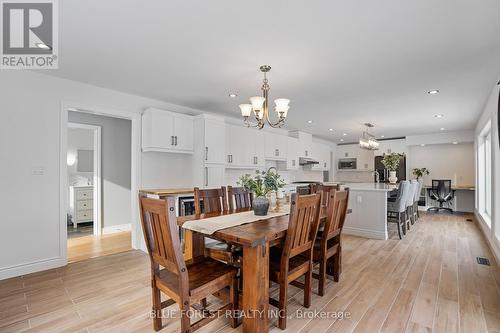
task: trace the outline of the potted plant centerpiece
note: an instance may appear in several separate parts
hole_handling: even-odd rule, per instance
[[[396,175],[396,170],[398,169],[400,162],[401,158],[400,154],[394,153],[385,155],[384,156],[382,160],[382,164],[386,167],[385,168],[389,170],[389,181],[392,185],[396,183],[398,179]]]
[[[416,180],[420,180],[423,176],[431,174],[430,173],[430,171],[426,168],[413,168],[412,170],[412,174],[418,179]]]
[[[239,177],[237,184],[254,193],[253,208],[255,215],[259,216],[263,216],[267,215],[270,202],[266,195],[274,191],[278,192],[281,187],[285,184],[278,173],[269,169],[268,171],[256,171],[254,178],[249,174],[245,174]]]

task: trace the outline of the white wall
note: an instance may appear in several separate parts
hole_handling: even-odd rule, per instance
[[[65,251],[60,248],[60,209],[59,205],[60,149],[60,119],[62,103],[96,106],[102,109],[117,110],[133,115],[138,113],[150,106],[179,112],[195,114],[200,111],[145,98],[28,71],[2,71],[0,75],[0,108],[2,115],[0,126],[0,172],[2,183],[0,194],[0,202],[2,213],[2,220],[0,224],[0,279],[8,277],[64,265],[66,261],[60,256]],[[170,169],[182,169],[184,160],[167,156],[158,157],[152,155],[145,158],[143,162],[144,176],[146,180],[156,179],[163,180],[167,178],[160,166]],[[34,175],[32,171],[43,169],[43,175]],[[26,201],[30,208],[26,210]]]
[[[102,222],[102,228],[108,228],[112,226],[131,224],[131,122],[130,120],[91,114],[80,112],[68,112],[68,122],[101,126],[101,156]]]
[[[488,100],[485,105],[484,110],[478,121],[475,131],[475,148],[477,152],[477,138],[488,121],[491,121],[492,139],[492,180],[492,202],[491,229],[488,228],[477,212],[478,208],[476,198],[476,215],[485,234],[487,239],[492,247],[498,263],[500,263],[500,149],[498,139],[498,111],[499,86],[495,85]]]
[[[430,170],[430,175],[424,177],[424,184],[430,185],[432,179],[451,179],[453,185],[463,185],[470,186],[475,184],[474,146],[472,143],[465,143],[461,144],[432,144],[423,146],[409,146],[408,162],[410,171],[414,168],[426,168]],[[409,173],[408,177],[413,177]]]

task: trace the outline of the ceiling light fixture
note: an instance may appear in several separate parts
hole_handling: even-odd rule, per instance
[[[374,125],[370,123],[366,123],[364,124],[366,127],[366,131],[363,131],[362,137],[359,140],[359,144],[360,148],[370,150],[378,150],[379,146],[378,142],[373,135],[369,133],[369,129],[374,127]]]
[[[424,147],[426,145],[424,144],[420,144],[420,146]]]
[[[308,120],[307,122],[308,124],[312,124],[314,122],[312,120]]]
[[[379,137],[384,138],[385,138],[385,135],[382,135]]]
[[[340,139],[341,142],[344,142],[344,139]]]
[[[35,46],[41,49],[48,50],[52,50],[52,47],[43,43],[38,43],[34,44],[37,45]]]
[[[343,136],[347,136],[347,133],[343,133]]]
[[[255,96],[250,98],[250,104],[240,104],[239,106],[246,126],[251,127],[257,127],[260,129],[264,128],[266,121],[272,128],[279,128],[283,126],[289,107],[290,99],[281,98],[274,100],[275,105],[274,109],[278,117],[278,121],[273,124],[269,118],[268,101],[268,94],[270,87],[266,75],[272,68],[268,65],[260,65],[260,71],[264,73],[263,84],[261,88],[264,96]],[[252,110],[254,113],[255,119],[258,123],[253,123],[249,120]]]
[[[457,145],[458,143],[459,142],[456,141],[452,142],[454,145]]]
[[[329,128],[329,131],[333,131],[333,128]]]
[[[443,127],[441,127],[440,130],[443,131],[446,129]]]
[[[442,114],[435,114],[434,117],[437,118],[442,118],[445,116]]]
[[[230,93],[229,96],[231,98],[236,98],[237,96],[237,94],[235,93]]]
[[[427,93],[431,95],[437,94],[441,91],[437,90],[431,90],[427,92]]]

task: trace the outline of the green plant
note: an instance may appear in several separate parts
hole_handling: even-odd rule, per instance
[[[266,171],[256,171],[254,178],[249,174],[245,174],[239,177],[237,184],[254,193],[256,197],[266,196],[269,193],[273,191],[277,191],[285,185],[285,183],[278,173],[270,170]]]
[[[413,168],[412,171],[412,173],[415,177],[420,178],[424,176],[425,175],[429,175],[430,173],[428,169],[426,168]]]
[[[382,163],[385,167],[387,169],[390,171],[396,171],[399,165],[401,156],[399,155],[401,154],[393,153],[391,154],[384,155],[383,160],[382,158]]]

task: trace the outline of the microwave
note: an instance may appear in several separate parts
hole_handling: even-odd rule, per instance
[[[338,169],[341,170],[353,169],[357,169],[357,159],[355,158],[345,158],[343,159],[339,159],[338,162]]]

